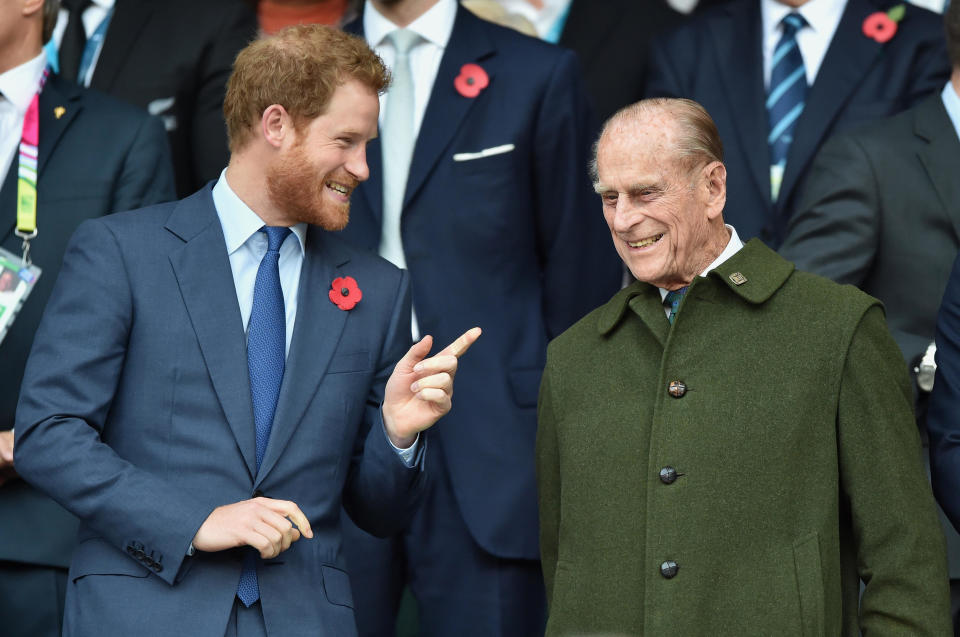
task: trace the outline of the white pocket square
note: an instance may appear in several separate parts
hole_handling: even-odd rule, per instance
[[[457,153],[453,155],[453,160],[459,162],[468,161],[510,152],[515,149],[515,145],[511,143],[485,149],[478,152],[466,153]]]

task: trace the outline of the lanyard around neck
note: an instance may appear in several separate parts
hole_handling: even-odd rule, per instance
[[[23,239],[23,255],[24,265],[29,265],[29,241],[37,236],[37,185],[39,130],[39,98],[49,74],[49,69],[45,68],[37,90],[28,107],[25,115],[21,140],[19,147],[17,203],[17,226],[15,234]]]

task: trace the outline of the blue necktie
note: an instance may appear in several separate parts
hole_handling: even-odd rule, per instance
[[[267,233],[268,249],[261,261],[255,282],[252,308],[247,333],[248,366],[256,431],[256,465],[259,470],[269,438],[285,367],[286,329],[285,307],[279,274],[279,248],[290,232],[290,228],[265,226],[259,231]],[[248,607],[258,600],[260,596],[256,573],[257,553],[247,546],[242,572],[237,591],[237,597]]]
[[[668,318],[669,322],[673,324],[678,311],[679,305],[688,288],[687,285],[677,290],[669,291],[664,299],[664,304],[669,306],[670,310]]]
[[[796,40],[796,32],[808,23],[799,13],[793,12],[784,17],[782,22],[783,34],[776,47],[772,58],[770,85],[766,106],[768,112],[769,130],[768,142],[771,160],[771,189],[772,201],[777,199],[782,176],[797,120],[802,112],[808,87],[803,59]]]

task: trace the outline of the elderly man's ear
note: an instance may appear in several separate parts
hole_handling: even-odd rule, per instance
[[[708,215],[711,218],[720,216],[724,208],[726,197],[726,169],[723,163],[715,161],[704,167],[705,186],[707,190],[707,206],[709,210]]]

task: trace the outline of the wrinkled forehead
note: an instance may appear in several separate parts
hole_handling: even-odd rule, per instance
[[[600,180],[613,179],[615,174],[626,171],[631,173],[662,174],[673,168],[677,145],[675,128],[670,121],[659,117],[651,116],[639,120],[631,121],[611,122],[604,132],[597,146],[597,167]]]

